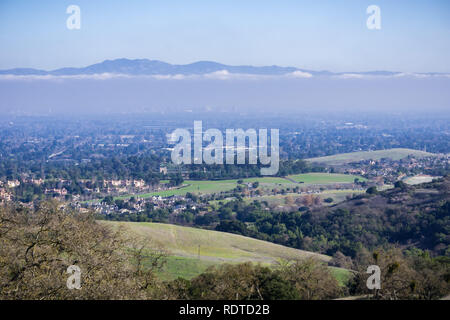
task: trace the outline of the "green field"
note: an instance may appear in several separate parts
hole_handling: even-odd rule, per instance
[[[173,280],[181,277],[186,279],[190,279],[206,271],[207,268],[211,266],[217,265],[217,263],[213,261],[202,260],[197,258],[192,258],[177,256],[168,256],[166,265],[163,268],[157,275],[163,280]]]
[[[165,279],[172,279],[178,277],[192,278],[205,270],[208,266],[224,263],[239,263],[247,261],[269,265],[281,260],[292,260],[312,257],[327,263],[332,258],[324,255],[296,249],[238,235],[215,231],[165,224],[151,223],[118,222],[100,221],[104,223],[116,227],[120,225],[125,226],[130,234],[149,237],[155,246],[161,246],[170,252],[170,256],[166,266],[160,276]]]
[[[349,190],[326,190],[318,194],[322,199],[331,198],[333,199],[333,202],[329,204],[332,205],[343,201],[346,200],[347,195],[353,196],[351,195],[356,194],[365,193],[365,191],[361,190],[353,190],[347,189]]]
[[[221,180],[217,181],[211,180],[204,181],[186,180],[181,188],[177,189],[161,191],[152,193],[149,195],[156,195],[165,197],[173,195],[184,195],[189,192],[197,194],[216,193],[231,190],[237,186],[237,180]]]
[[[300,174],[288,176],[291,179],[297,182],[302,182],[306,184],[324,184],[345,183],[353,183],[355,178],[357,178],[361,181],[366,181],[366,179],[360,176],[343,174],[319,173],[309,173],[305,174]]]
[[[322,192],[313,194],[322,198],[322,200],[328,198],[332,198],[334,202],[328,203],[322,202],[323,205],[333,205],[337,203],[341,202],[345,200],[347,195],[351,196],[354,194],[364,193],[366,191],[362,190],[345,189],[341,190],[325,190]],[[291,193],[285,194],[269,195],[265,195],[258,197],[247,197],[243,199],[248,203],[250,203],[256,200],[260,202],[265,201],[270,205],[286,205],[286,198],[290,197],[293,199],[302,198],[305,194]],[[210,204],[214,205],[218,205],[218,201],[211,201]],[[232,199],[221,200],[224,203],[231,201]]]
[[[132,197],[132,196],[136,197],[145,198],[153,196],[158,196],[167,197],[175,195],[186,195],[187,192],[198,194],[203,194],[218,193],[224,191],[228,191],[234,189],[237,185],[237,180],[210,180],[202,181],[190,180],[186,180],[181,187],[166,190],[153,192],[141,194],[135,194],[119,196],[113,199],[124,199]]]
[[[254,178],[222,180],[186,180],[181,187],[172,189],[136,195],[125,195],[116,197],[113,199],[125,199],[134,196],[144,198],[154,196],[159,196],[166,197],[176,195],[184,195],[189,192],[196,194],[208,194],[229,191],[238,186],[237,181],[241,180],[245,183],[258,181],[263,186],[267,186],[269,185],[274,186],[278,184],[291,184],[293,183],[283,178],[271,177],[256,177]]]
[[[351,273],[349,270],[341,268],[335,267],[328,267],[330,268],[332,273],[339,283],[342,286],[346,284],[350,278]]]
[[[403,148],[394,148],[392,149],[381,150],[371,151],[367,151],[347,153],[340,154],[329,156],[306,159],[306,161],[328,165],[340,165],[353,162],[358,162],[364,160],[379,160],[383,158],[388,158],[394,160],[399,160],[405,158],[410,155],[419,158],[434,156],[434,154],[418,150],[409,149]]]
[[[196,194],[205,194],[218,193],[232,190],[238,185],[236,181],[241,180],[245,183],[259,182],[261,188],[267,188],[271,189],[276,187],[281,188],[292,188],[296,186],[300,186],[304,185],[298,183],[302,182],[310,185],[313,184],[321,184],[344,183],[353,182],[354,178],[358,178],[362,181],[367,180],[359,176],[325,173],[308,173],[306,174],[302,174],[287,176],[288,179],[280,177],[260,177],[240,179],[220,180],[186,180],[181,187],[173,189],[134,195],[125,195],[116,197],[113,199],[124,199],[132,197],[132,196],[144,198],[154,196],[159,196],[166,197],[174,195],[184,195],[189,192]],[[294,180],[295,182],[288,180],[289,179]]]

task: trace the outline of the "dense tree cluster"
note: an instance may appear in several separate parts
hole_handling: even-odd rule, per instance
[[[378,246],[390,243],[430,250],[435,254],[450,256],[450,202],[448,193],[449,177],[427,185],[430,190],[423,190],[417,187],[408,187],[404,184],[398,184],[395,189],[375,194],[359,195],[350,200],[330,208],[326,207],[315,210],[309,210],[305,212],[291,212],[269,213],[257,203],[247,204],[243,201],[236,201],[225,204],[219,209],[219,213],[229,209],[236,214],[227,215],[232,219],[224,219],[216,226],[216,230],[241,234],[266,240],[301,249],[316,251],[331,255],[339,251],[354,258],[363,247],[372,249]]]
[[[35,210],[28,210],[22,207],[0,207],[0,299],[147,299],[153,296],[152,289],[156,281],[155,272],[164,262],[166,254],[163,249],[147,247],[152,244],[144,239],[128,237],[122,229],[113,230],[95,221],[91,214],[85,214],[61,209],[57,203],[43,203]],[[82,290],[69,290],[67,286],[67,268],[74,264],[81,269]]]
[[[404,253],[398,248],[383,249],[379,248],[371,252],[365,251],[360,253],[355,260],[355,266],[356,272],[348,285],[351,294],[356,295],[367,295],[374,299],[392,300],[403,299],[420,299],[424,300],[437,299],[441,298],[450,292],[450,257],[445,257],[431,258],[428,253],[415,249],[409,250]],[[381,274],[380,281],[381,285],[381,289],[376,289],[374,292],[368,289],[366,284],[367,276],[366,270],[368,265],[376,265],[380,268]]]
[[[226,264],[210,268],[198,276],[190,280],[180,278],[166,284],[166,291],[168,298],[179,299],[212,300],[280,300],[291,299],[312,300],[336,298],[342,295],[346,291],[339,286],[337,281],[325,265],[312,259],[301,261],[294,261],[275,268],[266,267],[249,263],[234,265]]]

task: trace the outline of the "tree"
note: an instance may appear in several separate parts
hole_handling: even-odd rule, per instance
[[[218,299],[233,300],[253,300],[298,299],[298,295],[294,288],[289,282],[284,279],[278,271],[274,271],[269,268],[249,263],[244,263],[236,265],[224,264],[217,267],[211,267],[204,273],[194,278],[188,283],[178,280],[168,285],[171,287],[176,287],[181,294],[176,298],[218,300]]]
[[[106,196],[103,200],[104,203],[108,205],[110,205],[114,204],[114,198],[111,196]]]
[[[62,208],[60,204],[55,202],[44,202],[35,210],[29,210],[22,207],[0,207],[0,299],[146,299],[154,297],[152,289],[156,284],[155,271],[161,267],[165,260],[164,250],[148,247],[148,240],[128,237],[122,228],[113,229],[95,221],[93,214],[81,213]],[[77,265],[81,270],[81,290],[69,290],[66,285],[68,275],[67,270],[70,265]]]
[[[281,274],[282,278],[292,284],[298,293],[300,299],[306,300],[329,299],[338,297],[342,292],[336,279],[330,272],[326,265],[312,258],[304,260],[291,262],[283,266],[281,270]]]
[[[284,200],[286,205],[293,205],[295,201],[294,200],[292,196],[286,196]]]
[[[172,176],[169,181],[169,185],[172,186],[177,186],[181,185],[184,181],[183,176],[182,178],[181,174],[177,174],[177,175]]]
[[[233,215],[231,208],[227,207],[222,207],[219,212],[219,218],[222,220],[228,220],[232,219]]]
[[[396,182],[395,181],[394,187],[402,190],[406,190],[407,188],[407,187],[406,183],[400,180]]]
[[[369,194],[373,195],[378,193],[378,191],[376,187],[374,186],[369,187],[366,191],[367,194]]]
[[[188,192],[187,192],[185,197],[192,200],[193,202],[197,202],[199,197],[196,195],[192,193]]]
[[[378,249],[370,253],[369,252],[361,253],[356,260],[356,269],[358,272],[353,279],[351,286],[351,294],[368,294],[375,299],[395,300],[400,299],[439,299],[450,291],[450,286],[449,267],[450,261],[439,262],[438,260],[433,260],[425,255],[419,255],[405,256],[399,248],[391,248],[389,249]],[[381,271],[381,289],[371,290],[367,290],[366,281],[368,277],[366,270],[368,265],[378,265]]]
[[[342,268],[351,269],[353,265],[352,259],[349,257],[344,255],[342,252],[338,251],[333,255],[333,256],[332,260],[329,263],[329,265]]]

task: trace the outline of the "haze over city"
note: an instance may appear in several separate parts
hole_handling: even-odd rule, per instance
[[[435,310],[444,304],[425,305],[414,300],[450,300],[450,2],[446,0],[271,0],[128,0],[0,0],[0,306],[7,300],[97,300],[101,317],[140,306],[136,301],[127,308],[110,303],[101,308],[103,300],[145,300],[143,314],[169,319],[234,318],[288,319],[306,313],[365,317],[367,304],[361,314],[354,307],[359,300],[374,300],[371,306],[384,315],[391,315],[386,306],[398,306],[404,319],[419,309]],[[33,302],[34,313],[61,315],[53,309],[39,312]],[[20,316],[21,304],[14,302],[12,314]],[[355,300],[350,313],[348,304],[330,300]],[[375,300],[390,300],[379,306]]]

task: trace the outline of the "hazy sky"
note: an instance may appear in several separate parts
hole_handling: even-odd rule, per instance
[[[251,112],[257,115],[263,113],[318,111],[331,111],[364,112],[368,111],[387,112],[443,112],[450,113],[450,77],[405,77],[346,79],[329,77],[295,78],[289,79],[281,78],[258,80],[238,79],[234,80],[202,79],[167,80],[141,77],[130,78],[113,78],[104,80],[92,79],[59,79],[37,80],[23,79],[7,80],[0,78],[0,114],[31,114],[35,115],[50,114],[131,113],[152,111],[156,112],[177,113],[188,110],[203,111]]]
[[[147,1],[89,0],[49,1],[0,0],[0,69],[23,67],[50,69],[68,66],[83,66],[113,58],[147,58],[182,64],[200,60],[211,60],[229,64],[276,65],[293,66],[315,70],[346,71],[386,70],[409,72],[450,72],[450,0],[353,0],[277,1],[229,0],[225,1],[171,0]],[[366,25],[367,15],[366,8],[373,3],[381,8],[381,30],[367,30]],[[67,8],[71,3],[81,7],[81,30],[70,30],[66,28]]]

